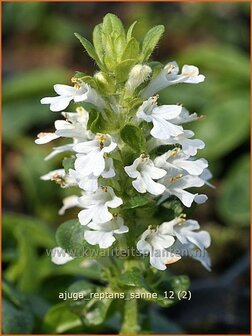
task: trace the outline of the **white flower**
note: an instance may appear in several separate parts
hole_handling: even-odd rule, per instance
[[[177,125],[180,124],[188,123],[197,120],[202,119],[202,116],[198,117],[197,113],[194,113],[190,114],[188,110],[186,108],[182,107],[182,109],[179,115],[175,118],[171,120],[172,123]]]
[[[97,223],[93,221],[91,221],[87,226],[87,227],[93,230],[86,230],[84,233],[84,237],[89,244],[94,245],[98,244],[100,248],[107,248],[109,247],[113,244],[116,239],[114,236],[116,234],[122,234],[128,232],[128,227],[124,225],[124,219],[118,216],[113,217],[110,221],[100,224],[102,223]]]
[[[137,179],[131,183],[138,192],[143,193],[148,192],[154,195],[159,195],[163,193],[165,189],[165,186],[152,180],[154,179],[160,179],[166,175],[166,171],[162,169],[155,167],[154,162],[148,158],[150,157],[143,154],[135,160],[131,166],[126,166],[124,168],[129,177]]]
[[[162,203],[165,200],[170,196],[174,195],[174,196],[178,197],[183,204],[187,207],[191,206],[193,201],[194,201],[199,204],[203,203],[207,200],[207,196],[203,194],[193,194],[185,190],[185,189],[195,187],[200,187],[204,185],[204,181],[200,178],[197,176],[186,175],[184,176],[181,175],[175,176],[168,179],[166,178],[161,180],[161,181],[166,187],[166,189],[164,193],[160,199],[159,198],[158,204]]]
[[[91,88],[88,84],[84,83],[80,84],[76,84],[73,88],[72,86],[58,84],[54,85],[54,91],[60,96],[52,97],[48,97],[41,99],[41,104],[50,104],[51,111],[56,112],[64,110],[69,104],[73,99],[75,103],[76,102],[83,102],[83,101],[92,103],[98,107],[103,107],[104,103],[103,99],[97,94],[95,90]]]
[[[123,203],[121,198],[117,197],[111,187],[101,187],[94,193],[90,193],[80,197],[79,200],[79,206],[84,208],[78,215],[79,220],[82,225],[87,225],[91,220],[97,223],[104,223],[110,221],[114,216],[109,212],[109,208],[117,208]]]
[[[52,262],[58,265],[62,265],[74,259],[74,258],[69,255],[65,250],[60,247],[55,247],[51,252],[51,258]]]
[[[41,179],[45,181],[50,181],[48,180],[54,181],[58,184],[59,184],[64,188],[76,185],[76,181],[70,175],[66,174],[65,169],[57,169],[59,170],[54,170],[40,177]]]
[[[52,152],[44,160],[48,160],[60,153],[67,151],[72,151],[74,144],[88,140],[92,139],[94,136],[91,131],[87,131],[87,124],[89,116],[87,111],[82,107],[77,107],[76,112],[78,113],[62,112],[62,114],[67,120],[55,120],[55,127],[56,131],[53,133],[42,133],[38,134],[38,139],[34,140],[36,144],[44,144],[61,137],[73,138],[73,143],[61,146],[54,147]]]
[[[186,155],[193,156],[197,154],[197,149],[202,149],[206,146],[205,145],[203,141],[198,139],[190,139],[194,136],[194,132],[190,130],[184,130],[183,133],[182,133],[175,137],[170,137],[169,139],[165,140],[160,140],[152,138],[147,143],[148,150],[150,151],[159,146],[164,145],[181,145],[183,151]]]
[[[182,244],[193,244],[201,250],[203,251],[204,249],[209,247],[211,243],[211,239],[209,233],[206,231],[199,231],[195,232],[195,230],[199,230],[200,226],[198,222],[194,220],[186,220],[180,217],[168,222],[164,222],[160,228],[160,232],[163,234],[169,234],[176,237],[180,242]]]
[[[167,141],[169,145],[170,144],[178,144],[182,146],[182,149],[185,154],[192,156],[196,155],[198,149],[203,149],[205,146],[204,142],[202,140],[198,139],[190,139],[194,136],[194,132],[190,130],[184,130],[181,134],[175,137],[171,138]]]
[[[36,136],[39,138],[35,140],[36,145],[37,144],[45,144],[49,142],[58,138],[60,137],[54,133],[42,132],[41,132]]]
[[[44,160],[46,160],[46,161],[51,159],[57,155],[61,153],[68,152],[68,151],[72,151],[73,149],[73,144],[66,144],[68,145],[56,146],[58,147],[53,147],[53,151],[48,155],[46,156]]]
[[[205,184],[214,189],[215,189],[215,186],[209,182],[208,182],[213,176],[210,170],[206,168],[207,169],[204,169],[202,173],[199,177],[203,180]]]
[[[179,260],[181,256],[174,254],[167,250],[170,247],[174,244],[175,240],[173,236],[169,234],[165,234],[161,232],[162,230],[162,225],[156,229],[151,229],[150,227],[141,235],[140,239],[137,244],[137,248],[140,253],[145,254],[150,254],[150,264],[154,267],[160,270],[165,270],[167,264],[173,263]]]
[[[152,70],[149,66],[140,64],[136,64],[131,70],[129,74],[129,77],[125,85],[128,90],[132,92],[149,77],[152,71]]]
[[[82,154],[77,154],[77,158],[75,162],[75,170],[80,171],[83,176],[88,176],[92,174],[97,177],[100,176],[105,169],[105,161],[104,154],[112,152],[116,148],[117,144],[113,141],[111,136],[107,134],[97,134],[95,139],[90,141],[83,142],[75,145],[73,148],[76,152]]]
[[[85,141],[85,140],[93,138],[94,136],[91,131],[87,130],[87,126],[89,118],[89,114],[83,107],[79,107],[77,108],[76,109],[76,113],[66,112],[62,112],[63,117],[64,116],[66,120],[59,120],[55,121],[55,130],[56,128],[55,134],[59,136],[60,137],[72,138],[77,142]]]
[[[150,133],[154,137],[158,139],[167,139],[172,136],[176,136],[182,133],[183,129],[181,126],[175,125],[170,121],[177,117],[181,113],[182,107],[178,105],[167,105],[157,106],[156,101],[158,97],[151,97],[140,106],[137,111],[136,116],[139,120],[144,120],[148,122],[153,122],[153,127]]]
[[[189,160],[190,156],[185,154],[184,152],[179,149],[181,148],[176,148],[172,150],[170,150],[162,155],[157,157],[154,161],[155,166],[162,168],[166,170],[168,176],[173,176],[180,173],[186,172],[192,175],[198,176],[198,175],[202,174],[203,170],[208,167],[208,162],[204,159],[200,159],[192,161],[193,160]]]
[[[63,215],[65,212],[67,210],[74,207],[79,207],[80,205],[79,201],[79,197],[75,195],[71,195],[73,196],[69,196],[63,199],[63,205],[59,211],[58,213],[61,215]]]
[[[178,255],[187,256],[188,256],[198,261],[209,271],[211,271],[211,260],[206,249],[200,250],[196,245],[192,244],[194,243],[182,244],[178,239],[174,244],[170,250],[171,253],[175,253],[175,251]]]
[[[145,99],[155,94],[166,87],[175,84],[180,83],[184,83],[197,84],[205,80],[205,76],[200,74],[198,68],[192,65],[183,65],[181,74],[179,74],[179,68],[176,62],[170,62],[165,66],[155,78],[151,80],[147,87],[142,92],[141,96]]]
[[[76,181],[80,188],[86,191],[93,192],[97,190],[98,188],[98,176],[96,176],[92,173],[88,175],[85,175],[85,171],[81,169],[77,170],[71,169],[69,169],[69,176],[76,180]],[[104,178],[111,178],[115,176],[115,173],[113,165],[113,160],[110,158],[105,158],[105,166],[104,171],[100,175]]]

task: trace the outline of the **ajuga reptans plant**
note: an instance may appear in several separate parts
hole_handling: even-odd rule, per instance
[[[72,85],[54,84],[56,96],[43,98],[40,103],[49,105],[51,111],[60,113],[63,118],[55,122],[55,132],[39,134],[36,143],[43,144],[66,137],[66,143],[55,147],[46,160],[64,152],[63,167],[42,176],[42,180],[51,180],[66,188],[73,188],[75,194],[64,199],[60,214],[73,207],[79,208],[78,218],[62,223],[56,234],[57,247],[52,251],[52,261],[59,265],[79,259],[79,267],[83,267],[83,259],[90,260],[89,265],[99,264],[101,285],[95,287],[95,292],[104,293],[106,300],[93,299],[79,302],[82,309],[76,312],[82,316],[83,323],[89,326],[104,323],[112,305],[117,304],[122,323],[121,333],[137,333],[143,331],[140,317],[149,310],[144,308],[144,298],[165,307],[176,301],[164,297],[162,293],[167,289],[176,291],[188,289],[187,276],[172,276],[169,272],[169,265],[187,256],[197,259],[206,269],[210,270],[210,260],[206,251],[210,244],[210,237],[207,231],[201,231],[198,221],[186,217],[185,210],[195,203],[200,204],[208,200],[206,195],[187,191],[207,184],[211,175],[208,169],[208,162],[203,158],[195,159],[196,152],[204,147],[204,142],[194,138],[194,133],[186,128],[186,123],[199,120],[197,113],[190,114],[182,104],[160,105],[158,92],[166,87],[180,83],[195,84],[203,82],[205,78],[194,65],[183,65],[181,71],[175,61],[164,64],[148,60],[164,31],[164,26],[157,26],[148,31],[141,43],[134,37],[135,21],[126,32],[120,20],[114,14],[107,14],[101,23],[93,29],[93,45],[81,35],[76,34],[88,55],[96,62],[97,70],[93,76],[78,72],[71,79]],[[131,300],[114,299],[113,293],[121,293],[123,298],[131,297]],[[147,297],[147,293],[157,293],[158,297]],[[85,288],[78,286],[78,291],[87,290],[88,286],[85,282]],[[133,293],[144,294],[141,301]]]

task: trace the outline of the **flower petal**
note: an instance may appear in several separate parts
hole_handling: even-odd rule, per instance
[[[53,263],[58,265],[62,265],[74,259],[74,258],[69,255],[65,250],[60,247],[55,247],[51,252],[51,259]]]

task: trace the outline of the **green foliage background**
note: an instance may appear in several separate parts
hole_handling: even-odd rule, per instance
[[[197,137],[205,141],[207,147],[198,154],[208,159],[214,176],[212,183],[216,186],[216,190],[206,189],[210,201],[192,211],[192,217],[198,220],[211,233],[213,242],[209,252],[213,261],[213,271],[209,274],[193,261],[187,259],[170,266],[169,270],[176,274],[187,274],[198,283],[215,286],[242,261],[248,250],[249,216],[249,126],[250,122],[249,89],[250,78],[249,49],[249,3],[48,3],[3,3],[3,125],[2,129],[3,141],[3,290],[4,299],[3,312],[5,317],[3,327],[5,333],[92,333],[104,332],[117,333],[117,317],[109,318],[117,309],[116,304],[110,311],[104,327],[83,327],[78,316],[74,314],[75,308],[70,311],[58,300],[58,292],[65,291],[73,281],[102,281],[99,266],[84,262],[81,269],[76,261],[60,267],[52,264],[44,250],[55,246],[54,234],[59,224],[76,216],[76,211],[68,212],[63,218],[58,216],[61,200],[70,192],[38,178],[48,171],[60,166],[63,157],[47,162],[42,159],[50,152],[51,145],[40,146],[33,144],[37,133],[44,129],[52,129],[53,122],[59,115],[49,112],[48,107],[39,104],[40,98],[52,94],[52,86],[56,83],[70,84],[70,79],[76,70],[91,74],[96,69],[93,61],[86,55],[73,34],[77,31],[89,39],[93,28],[107,12],[112,12],[119,16],[127,27],[137,19],[136,34],[139,39],[153,25],[164,24],[166,28],[165,34],[153,56],[158,61],[165,62],[176,60],[180,66],[187,64],[195,64],[206,77],[206,82],[197,86],[183,84],[163,90],[160,94],[161,102],[171,104],[181,102],[192,112],[196,112],[205,116],[202,121],[191,126]],[[239,296],[240,289],[249,287],[246,264],[243,272],[237,273],[238,283],[229,281],[227,288],[236,299],[233,308],[233,321],[227,322],[225,318],[230,314],[231,305],[227,304],[219,317],[218,302],[206,295],[205,305],[209,299],[209,311],[194,323],[180,317],[180,305],[174,306],[169,319],[169,309],[159,312],[153,305],[151,325],[157,333],[202,332],[203,328],[208,332],[248,332],[248,309],[241,323],[238,311],[239,301],[246,308],[247,296]],[[195,301],[188,304],[200,316],[202,307]],[[174,322],[179,322],[181,327],[171,322],[174,313]],[[222,293],[224,301],[229,299]]]

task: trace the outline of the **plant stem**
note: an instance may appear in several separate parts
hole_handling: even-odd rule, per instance
[[[122,327],[120,333],[121,334],[138,334],[140,330],[140,327],[138,323],[138,311],[137,300],[135,299],[131,299],[133,300],[129,300],[125,301],[124,310],[124,314]]]

